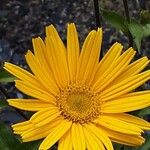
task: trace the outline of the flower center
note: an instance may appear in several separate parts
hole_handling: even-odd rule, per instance
[[[96,95],[86,86],[81,86],[74,84],[72,84],[62,90],[61,91],[57,97],[57,104],[62,116],[66,119],[67,119],[76,123],[86,123],[91,121],[99,116],[100,112],[100,100],[98,100]]]

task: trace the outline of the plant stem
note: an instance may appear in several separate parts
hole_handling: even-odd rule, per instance
[[[125,11],[126,18],[128,23],[130,23],[131,20],[130,19],[129,11],[128,4],[128,0],[123,0],[124,7]],[[129,47],[133,47],[133,39],[131,33],[129,31],[128,35],[129,43]]]
[[[93,0],[94,4],[95,17],[96,25],[97,28],[102,26],[101,20],[102,20],[100,17],[99,3],[98,0]],[[103,51],[101,48],[100,55],[100,59],[102,59],[103,55]]]
[[[130,18],[129,11],[128,4],[127,0],[123,0],[124,7],[127,21],[130,22]]]
[[[99,8],[99,4],[98,0],[93,0],[94,2],[94,7],[95,13],[96,25],[97,29],[99,27],[101,27],[100,14]]]
[[[0,92],[4,95],[6,99],[9,99],[10,97],[8,93],[6,91],[1,85],[0,88]],[[23,115],[25,114],[23,113],[18,109],[14,108],[15,111],[19,114],[26,120],[27,120],[29,119],[25,116],[27,115]]]

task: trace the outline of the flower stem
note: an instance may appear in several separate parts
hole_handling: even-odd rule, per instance
[[[128,4],[127,0],[123,0],[124,7],[127,21],[130,22],[130,18],[129,11]]]
[[[4,95],[6,99],[9,99],[10,97],[8,93],[6,91],[1,85],[0,88],[0,92]],[[26,120],[27,120],[29,119],[25,116],[27,115],[23,115],[25,114],[23,113],[19,110],[15,108],[13,109],[19,114]]]
[[[100,15],[99,4],[98,0],[93,0],[94,4],[95,17],[96,25],[97,28],[102,26],[101,20],[103,19],[100,19]],[[101,48],[100,55],[100,59],[102,59],[103,55],[103,51]]]
[[[130,23],[131,20],[130,19],[129,11],[128,4],[128,0],[123,0],[124,7],[125,11],[126,18],[128,23]],[[131,33],[130,32],[128,33],[129,45],[131,47],[133,47],[133,39]]]
[[[98,0],[93,0],[94,2],[94,7],[95,13],[96,25],[97,29],[99,27],[101,27],[100,15],[99,6]]]

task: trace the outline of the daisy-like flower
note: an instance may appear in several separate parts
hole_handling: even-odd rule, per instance
[[[12,125],[14,133],[21,135],[23,142],[27,142],[42,139],[43,140],[39,147],[39,150],[46,150],[53,146],[58,141],[58,150],[109,150],[113,150],[113,146],[111,141],[131,146],[137,146],[144,143],[144,138],[140,135],[146,130],[150,130],[150,124],[146,121],[140,118],[128,114],[128,112],[144,108],[150,106],[150,90],[144,91],[135,91],[135,89],[143,84],[150,79],[150,70],[141,72],[149,63],[147,56],[132,62],[132,60],[136,52],[131,47],[122,53],[123,46],[119,43],[116,42],[108,51],[103,58],[99,62],[99,57],[102,40],[102,29],[100,28],[96,31],[94,30],[89,33],[80,51],[77,32],[74,24],[69,24],[67,31],[67,46],[65,47],[56,30],[53,25],[46,27],[46,37],[44,42],[40,37],[33,39],[33,44],[34,54],[29,50],[25,56],[27,62],[32,72],[31,73],[17,66],[10,63],[5,63],[4,68],[18,78],[15,82],[16,87],[21,91],[32,97],[28,99],[9,99],[8,101],[9,105],[23,110],[36,112],[30,119],[30,120]]]

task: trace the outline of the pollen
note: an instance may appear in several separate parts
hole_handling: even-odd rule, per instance
[[[90,88],[85,85],[72,84],[62,90],[61,91],[58,95],[57,98],[57,105],[59,109],[61,112],[61,114],[64,118],[69,120],[75,123],[81,123],[81,124],[90,122],[91,121],[98,117],[100,114],[100,100],[98,100],[97,96]]]

